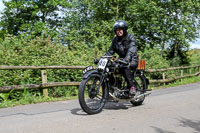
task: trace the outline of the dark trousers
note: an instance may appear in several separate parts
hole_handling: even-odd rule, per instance
[[[127,82],[127,87],[129,88],[134,85],[133,80],[133,76],[131,72],[131,68],[130,67],[126,67],[124,68],[120,68],[119,70],[120,72],[124,77]]]

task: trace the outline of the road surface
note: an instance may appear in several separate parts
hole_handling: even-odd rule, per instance
[[[158,90],[154,90],[150,96],[146,98],[144,104],[140,106],[136,107],[127,102],[111,103],[107,103],[104,109],[100,114],[94,115],[88,115],[82,111],[79,105],[78,100],[73,100],[58,102],[54,102],[20,106],[9,108],[0,109],[0,133],[200,133],[200,82],[193,84],[185,85],[177,87],[167,88]]]

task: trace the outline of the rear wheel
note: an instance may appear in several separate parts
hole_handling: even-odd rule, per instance
[[[79,91],[78,96],[81,107],[86,113],[91,114],[95,114],[101,112],[105,104],[106,98],[105,99],[106,93],[106,91],[104,81],[100,87],[99,88],[100,80],[101,76],[98,74],[92,74],[86,79],[82,80],[82,81],[79,87]]]
[[[146,92],[147,86],[147,84],[145,76],[140,73],[138,73],[134,75],[134,81],[136,85],[137,91],[136,95],[140,95]],[[140,98],[135,100],[136,101],[131,101],[132,104],[136,106],[138,106],[142,104],[145,99],[145,96],[144,96]]]

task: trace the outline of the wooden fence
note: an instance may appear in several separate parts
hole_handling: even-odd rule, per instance
[[[165,69],[150,69],[146,70],[147,73],[162,72],[162,79],[156,79],[150,80],[150,83],[165,83],[173,81],[178,79],[182,79],[187,77],[191,77],[200,75],[200,65],[194,65],[196,66],[192,66],[178,67],[173,67]],[[167,77],[166,73],[169,71],[173,71],[171,70],[180,70],[180,76],[176,76],[168,78],[165,77]],[[189,70],[189,74],[184,75],[184,69]],[[193,70],[194,68],[193,72],[194,71],[192,74],[192,68]]]
[[[0,87],[0,92],[7,92],[13,89],[18,90],[23,90],[24,88],[29,89],[33,89],[42,88],[43,90],[43,94],[44,96],[48,96],[48,93],[47,88],[62,86],[76,86],[80,85],[80,82],[48,82],[47,79],[47,74],[46,70],[49,69],[83,69],[86,67],[84,66],[0,66],[0,70],[18,70],[37,69],[41,70],[42,83],[38,84],[34,84],[18,85],[4,86]],[[180,79],[187,77],[197,76],[200,75],[200,65],[195,65],[197,66],[176,67],[164,69],[148,69],[147,68],[146,73],[153,73],[157,72],[162,73],[162,79],[152,79],[151,78],[150,83],[164,83],[170,82],[175,80]],[[168,71],[172,71],[173,70],[180,70],[180,76],[176,76],[168,78],[165,78],[169,76],[167,75],[166,75]],[[189,74],[184,75],[184,69],[185,69],[189,70]],[[193,68],[193,72],[192,74],[192,70]]]

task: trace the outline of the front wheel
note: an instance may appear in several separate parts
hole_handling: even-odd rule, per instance
[[[86,79],[82,80],[81,85],[80,83],[78,95],[79,101],[81,107],[86,113],[91,114],[96,114],[102,111],[103,108],[105,104],[106,98],[105,99],[106,94],[106,90],[104,82],[100,85],[99,86],[101,78],[100,74],[92,74]]]
[[[140,95],[146,92],[147,86],[146,77],[140,73],[138,73],[134,75],[134,80],[137,90],[137,91],[136,95]],[[132,104],[136,106],[138,106],[142,104],[145,99],[145,96],[142,97],[134,101],[131,101]]]

